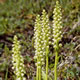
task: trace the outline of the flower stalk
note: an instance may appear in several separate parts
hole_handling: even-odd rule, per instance
[[[46,57],[46,80],[48,80],[48,59],[49,49],[50,39],[50,35],[51,31],[50,33],[49,19],[47,14],[45,10],[43,10],[42,15],[42,28],[43,40],[43,49],[44,57]]]
[[[58,42],[61,40],[62,36],[62,31],[61,33],[62,27],[62,18],[61,7],[58,1],[56,1],[56,5],[54,10],[53,13],[54,14],[53,19],[54,19],[53,24],[53,38],[54,44],[53,42],[54,47],[53,45],[55,52],[55,61],[54,72],[55,70],[54,75],[55,79],[53,80],[57,80],[57,72],[58,58],[59,49],[61,46],[62,45]]]
[[[40,15],[37,15],[35,23],[34,32],[35,45],[34,43],[35,47],[34,45],[35,49],[35,54],[34,59],[38,60],[37,61],[36,63],[37,69],[36,76],[36,80],[41,80],[41,70],[42,66],[44,63],[43,59],[44,61],[43,57],[42,44],[42,36],[41,32],[42,34],[41,22]]]
[[[15,76],[16,74],[16,80],[26,80],[24,76],[25,72],[24,67],[24,61],[22,56],[21,55],[20,51],[21,47],[20,43],[17,38],[17,36],[14,36],[13,46],[12,44],[13,48],[12,49],[13,54],[12,55],[12,61],[13,67],[12,68],[14,71]]]
[[[43,10],[41,18],[40,19],[40,15],[38,15],[36,19],[34,31],[35,33],[34,32],[35,44],[35,56],[34,57],[37,61],[37,65],[36,63],[37,67],[36,80],[41,80],[41,74],[43,69],[44,71],[44,65],[46,60],[46,80],[48,79],[48,60],[49,48],[50,40],[49,42],[50,38],[50,32],[49,21],[48,16],[45,10]]]

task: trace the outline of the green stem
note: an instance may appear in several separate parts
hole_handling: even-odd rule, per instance
[[[36,80],[38,80],[38,78],[39,74],[38,76],[39,70],[38,66],[37,64],[37,69],[36,76]],[[38,63],[38,59],[37,57],[37,61]]]
[[[55,62],[54,71],[55,71],[54,75],[55,79],[53,80],[57,80],[57,70],[58,58],[58,50],[56,50],[55,55]]]
[[[5,80],[9,80],[7,79],[8,77],[8,66],[7,66],[5,78]]]
[[[39,80],[41,80],[41,67],[40,65],[39,72]]]
[[[48,55],[49,51],[47,47],[46,52],[46,80],[48,80]]]

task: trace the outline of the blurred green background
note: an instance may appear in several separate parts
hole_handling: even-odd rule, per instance
[[[35,76],[35,72],[36,68],[35,65],[35,61],[33,60],[34,52],[34,41],[33,37],[34,31],[33,32],[34,26],[35,18],[37,14],[39,14],[41,15],[42,10],[45,9],[49,16],[50,22],[49,21],[51,28],[52,26],[53,16],[53,12],[55,5],[56,0],[0,0],[0,79],[5,80],[14,80],[14,76],[12,68],[11,70],[12,65],[11,60],[11,56],[12,52],[11,52],[13,40],[14,35],[17,35],[21,43],[22,47],[22,54],[24,58],[25,62],[26,73],[25,78],[26,76],[27,80],[33,80]],[[61,41],[63,45],[63,47],[61,48],[59,56],[60,58],[58,66],[58,76],[59,80],[80,80],[80,44],[80,0],[59,0],[59,1],[61,5],[63,17],[63,37]],[[53,80],[54,76],[53,77],[54,63],[54,57],[52,45],[50,45],[49,63],[49,75],[52,79]]]

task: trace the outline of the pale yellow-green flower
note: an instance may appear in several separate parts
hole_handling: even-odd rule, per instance
[[[50,44],[50,33],[52,32],[50,31],[49,20],[48,16],[45,10],[43,10],[43,12],[42,12],[42,16],[40,17],[40,15],[37,15],[37,17],[36,16],[35,27],[34,27],[34,39],[35,39],[35,46],[34,47],[35,47],[35,55],[34,58],[37,60],[36,65],[37,65],[37,75],[39,75],[40,74],[41,77],[41,73],[42,71],[41,70],[43,70],[43,66],[44,66],[46,60],[46,80],[47,80],[47,75],[48,75],[48,53],[49,53],[49,44]],[[38,78],[38,76],[37,76],[37,79],[36,80],[38,80],[38,79],[41,80],[41,78]],[[40,73],[38,74],[38,73]]]
[[[24,61],[20,51],[21,47],[20,43],[17,38],[17,36],[14,36],[13,46],[12,44],[13,48],[12,49],[13,54],[12,55],[12,61],[13,67],[12,68],[14,71],[15,76],[16,74],[16,80],[24,80],[25,79],[24,74],[25,74],[24,65]]]
[[[42,35],[43,37],[42,38],[43,44],[42,48],[43,50],[44,62],[46,58],[46,80],[48,80],[48,58],[49,54],[48,56],[49,52],[49,48],[50,40],[50,36],[51,32],[49,24],[49,19],[48,15],[45,10],[43,10],[42,15],[42,19],[41,24],[42,22]]]
[[[57,44],[58,44],[62,37],[62,18],[61,7],[58,1],[56,1],[56,5],[53,12],[54,16],[53,14],[53,20],[54,18],[53,23],[53,39],[54,43],[52,44],[54,44],[54,48],[57,48]],[[61,47],[61,44],[60,45]]]
[[[54,80],[57,80],[57,71],[58,57],[59,49],[61,46],[62,45],[58,42],[61,40],[62,36],[62,18],[61,7],[58,1],[56,1],[56,5],[53,12],[54,16],[53,14],[53,39],[54,43],[53,44],[55,52],[55,61],[54,72],[55,70],[54,77],[55,77]]]
[[[49,20],[48,15],[45,10],[43,10],[42,15],[42,22],[41,20],[42,26],[42,34],[43,38],[42,36],[43,44],[44,55],[46,55],[46,49],[48,48],[49,50],[50,38],[50,34],[51,32],[49,24]]]
[[[35,49],[35,54],[34,58],[38,61],[36,63],[37,69],[36,76],[36,80],[41,80],[41,70],[43,63],[44,65],[43,60],[44,60],[43,57],[42,44],[42,33],[41,35],[42,31],[41,22],[40,15],[37,15],[35,23],[34,32],[34,37],[35,41],[34,45]]]
[[[35,54],[34,58],[37,59],[38,59],[37,64],[39,66],[41,66],[43,61],[42,62],[43,57],[42,46],[42,29],[41,24],[40,15],[37,15],[34,29],[34,37],[35,41],[34,45],[35,49]]]

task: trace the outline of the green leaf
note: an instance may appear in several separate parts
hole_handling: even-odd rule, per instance
[[[26,56],[27,61],[30,62],[31,62],[31,58],[28,56]]]
[[[43,70],[42,72],[42,79],[45,80],[46,80],[46,74]],[[48,74],[48,80],[52,80],[52,79]]]

